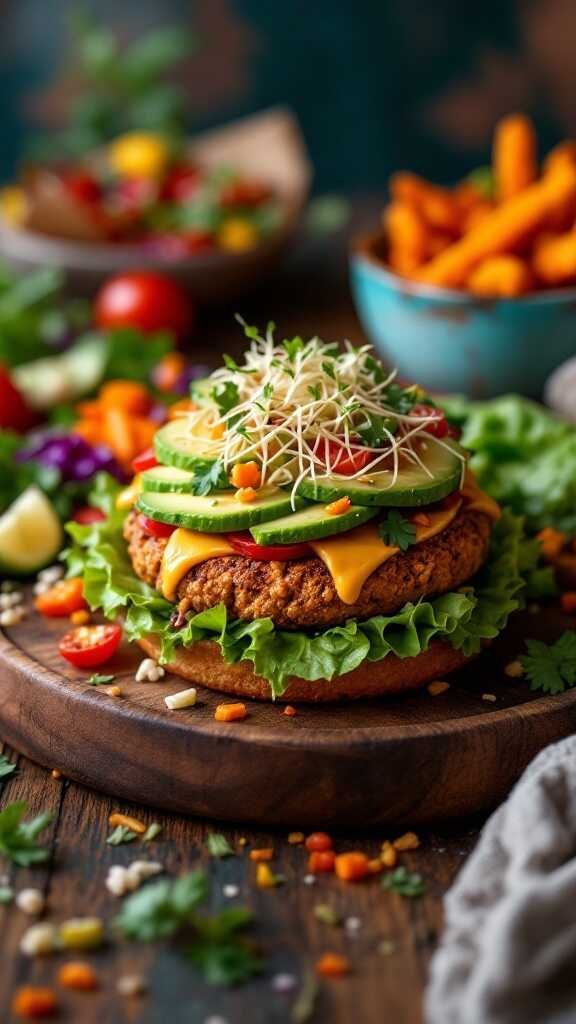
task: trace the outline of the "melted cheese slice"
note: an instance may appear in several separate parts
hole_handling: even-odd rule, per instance
[[[203,533],[182,528],[177,528],[171,535],[164,551],[161,570],[162,595],[168,600],[174,600],[179,582],[188,571],[197,564],[215,557],[236,554],[225,535]]]
[[[326,566],[333,580],[338,597],[346,604],[355,603],[367,578],[381,565],[401,551],[399,547],[386,545],[379,535],[376,525],[368,524],[340,535],[333,537],[311,542],[311,547]],[[456,501],[452,507],[431,512],[424,510],[430,525],[416,525],[416,543],[423,542],[443,531],[456,516],[462,503]]]
[[[465,475],[464,483],[459,493],[466,499],[466,507],[471,510],[482,512],[494,521],[497,521],[501,516],[501,509],[497,502],[487,494],[481,490],[471,470],[467,468]]]
[[[116,498],[115,505],[118,510],[128,510],[135,504],[142,490],[142,485],[140,475],[136,475],[130,484],[119,493]]]

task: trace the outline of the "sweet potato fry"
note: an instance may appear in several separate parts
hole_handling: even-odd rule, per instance
[[[395,201],[388,206],[384,213],[384,223],[387,233],[389,249],[389,260],[392,267],[400,273],[408,275],[424,263],[427,257],[427,229],[421,216],[411,204],[401,201]]]
[[[415,277],[420,281],[443,287],[462,287],[476,266],[489,257],[515,251],[520,244],[530,239],[536,231],[546,224],[549,217],[576,199],[576,168],[567,165],[546,176],[497,208],[472,231],[416,272]]]
[[[548,154],[544,162],[543,169],[545,174],[552,172],[568,165],[576,167],[576,140],[566,140],[553,148]]]
[[[470,209],[465,215],[463,221],[464,233],[471,231],[476,227],[492,213],[494,209],[494,204],[487,200],[483,200]]]
[[[496,127],[493,148],[493,164],[495,180],[496,196],[501,203],[519,194],[535,181],[537,176],[536,137],[531,120],[522,114],[515,114],[502,119]]]
[[[459,233],[459,215],[457,206],[453,196],[448,190],[432,184],[415,174],[408,172],[399,172],[391,176],[390,183],[390,190],[393,199],[412,204],[427,224],[432,228],[454,235]]]
[[[467,290],[475,295],[485,297],[514,298],[529,291],[533,284],[533,275],[527,264],[519,257],[512,255],[501,255],[488,258],[477,266],[470,275],[466,283]]]
[[[533,261],[534,270],[539,280],[547,286],[559,286],[576,280],[576,232],[572,231],[559,235],[548,235],[538,239],[534,246]]]

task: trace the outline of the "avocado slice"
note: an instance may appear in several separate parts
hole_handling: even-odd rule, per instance
[[[254,502],[244,503],[238,500],[236,493],[219,491],[207,496],[198,496],[190,494],[142,491],[137,502],[137,508],[147,516],[162,522],[198,531],[217,533],[248,529],[252,525],[286,515],[291,509],[291,496],[285,492],[271,486],[260,488]],[[302,498],[296,498],[298,507],[303,507],[306,503]]]
[[[155,454],[160,463],[186,470],[193,470],[199,462],[216,462],[213,446],[205,438],[197,437],[190,433],[190,428],[185,418],[177,418],[160,428],[156,433],[154,439]]]
[[[378,514],[378,509],[352,505],[345,513],[338,515],[330,515],[323,504],[315,504],[286,516],[252,527],[250,531],[255,541],[260,545],[286,544],[318,539],[345,532],[370,520]]]
[[[190,493],[192,489],[192,482],[194,478],[194,474],[172,466],[163,466],[161,465],[142,472],[140,477],[142,485],[143,491]]]

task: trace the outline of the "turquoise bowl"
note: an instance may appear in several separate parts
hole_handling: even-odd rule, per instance
[[[486,398],[512,391],[534,397],[540,397],[546,377],[561,363],[576,353],[576,288],[536,293],[512,300],[486,300],[465,293],[411,282],[396,275],[384,266],[385,247],[382,235],[360,239],[353,248],[351,259],[351,284],[357,312],[366,333],[387,364],[397,368],[402,378],[416,381],[432,391],[461,392],[475,398]]]

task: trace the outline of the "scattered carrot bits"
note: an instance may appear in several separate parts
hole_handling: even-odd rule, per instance
[[[342,977],[347,975],[350,971],[350,961],[343,955],[329,952],[324,954],[317,962],[316,967],[317,974],[324,977]]]
[[[251,461],[244,463],[239,463],[233,466],[230,479],[233,486],[237,488],[259,488],[261,480],[260,468],[256,462]]]
[[[85,609],[80,609],[73,612],[70,616],[70,620],[72,624],[76,626],[89,624],[90,620],[90,613]]]
[[[330,873],[334,872],[335,858],[335,853],[331,850],[326,850],[322,851],[315,851],[311,852],[308,861],[308,869],[311,874]]]
[[[256,883],[259,888],[273,888],[281,883],[282,879],[278,876],[274,874],[268,864],[262,862],[257,864],[256,879]]]
[[[109,819],[109,824],[113,827],[124,827],[138,834],[144,834],[146,831],[146,825],[138,819],[118,812],[110,814]]]
[[[56,1013],[58,1006],[55,993],[51,989],[44,987],[24,986],[16,990],[12,1003],[12,1011],[17,1017],[37,1019],[49,1017]]]
[[[370,874],[379,874],[383,870],[383,866],[381,858],[373,858],[368,860],[368,870]]]
[[[437,696],[445,692],[450,689],[450,684],[445,681],[434,681],[429,684],[427,688],[429,695],[433,696]]]
[[[247,709],[244,703],[238,702],[236,703],[221,704],[216,707],[214,717],[216,721],[225,722],[229,722],[242,720],[247,717]]]
[[[56,768],[52,769],[51,774],[52,778],[59,780],[62,778],[62,773],[60,769]]]
[[[397,862],[397,852],[393,845],[389,841],[385,841],[382,846],[381,853],[381,861],[383,866],[387,868],[392,868],[396,866]]]
[[[407,832],[392,842],[393,847],[398,851],[403,851],[401,852],[417,849],[420,845],[420,841],[418,836],[413,832]]]
[[[272,860],[274,853],[274,848],[260,848],[258,849],[254,849],[250,851],[249,856],[250,860],[257,862],[264,862]]]
[[[504,669],[505,675],[511,678],[521,678],[524,674],[524,668],[520,660],[514,660],[506,665]]]
[[[65,988],[87,991],[93,990],[98,987],[98,980],[95,972],[90,964],[80,961],[71,961],[62,965],[58,973],[58,981],[61,986]]]
[[[295,845],[302,844],[305,839],[305,835],[301,832],[295,831],[288,834],[287,840],[290,845]]]
[[[333,843],[332,838],[327,834],[323,832],[316,832],[311,834],[306,838],[305,843],[307,850],[311,852],[316,851],[324,851],[332,849]]]
[[[242,503],[251,503],[255,501],[257,497],[257,492],[254,488],[250,487],[244,487],[236,491],[236,499]]]
[[[352,882],[359,881],[366,877],[369,873],[368,858],[365,854],[359,851],[353,851],[338,855],[335,859],[335,869],[337,877],[343,881]]]
[[[537,534],[537,538],[540,543],[542,555],[548,560],[552,560],[560,554],[567,541],[566,534],[551,527],[546,527]]]
[[[286,705],[284,709],[283,714],[288,717],[293,717],[297,715],[297,709],[290,705]]]
[[[576,613],[576,592],[572,591],[569,591],[562,594],[560,601],[561,607],[563,611],[569,614],[573,614]]]
[[[49,617],[69,617],[73,612],[86,609],[87,606],[83,594],[83,581],[79,578],[71,578],[58,581],[53,587],[36,597],[35,604],[36,609],[43,615]]]
[[[325,506],[325,510],[328,515],[335,516],[341,515],[347,512],[350,508],[352,503],[348,496],[343,496],[343,497]]]

